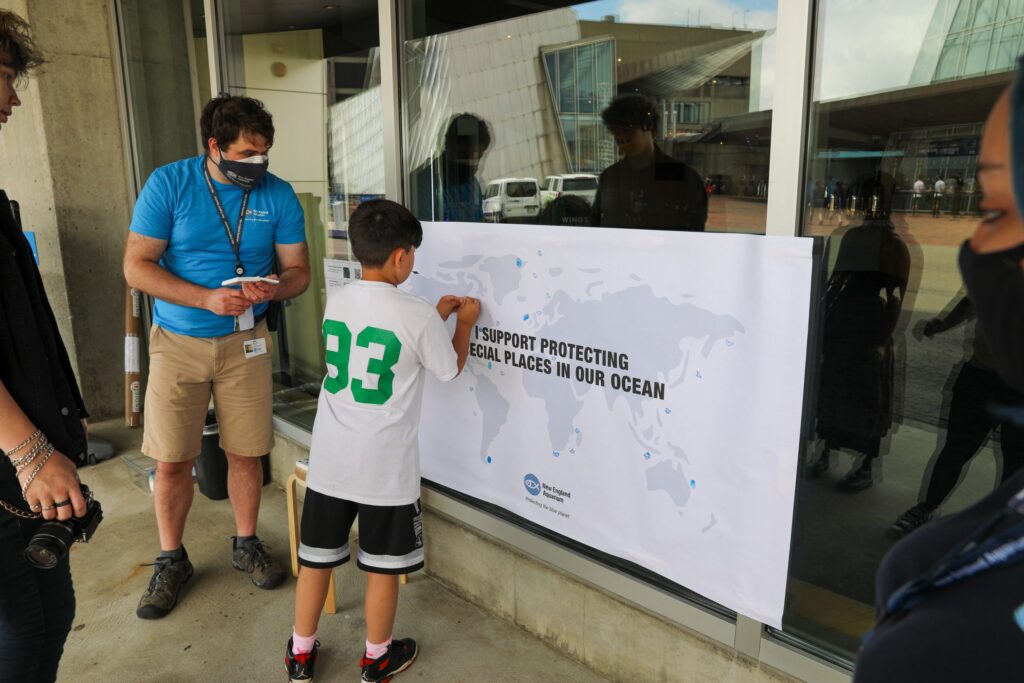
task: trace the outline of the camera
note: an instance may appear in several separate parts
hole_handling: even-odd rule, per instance
[[[45,521],[34,535],[24,551],[25,559],[35,567],[43,569],[54,568],[67,553],[73,542],[88,542],[103,518],[102,508],[99,502],[94,499],[88,487],[83,484],[81,490],[86,502],[86,514],[82,517],[72,517],[65,521],[53,520]]]

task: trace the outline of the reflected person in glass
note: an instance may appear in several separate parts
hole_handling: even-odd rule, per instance
[[[691,168],[662,151],[654,141],[659,119],[656,102],[640,93],[617,96],[602,113],[602,119],[612,134],[623,158],[601,173],[594,203],[593,226],[610,227],[704,231],[708,213],[708,198],[700,175]]]
[[[863,224],[849,229],[839,236],[840,244],[835,266],[829,280],[825,298],[825,314],[818,408],[817,433],[824,446],[809,472],[819,478],[829,470],[831,451],[846,447],[863,455],[861,463],[839,480],[839,488],[851,492],[862,491],[874,485],[873,466],[880,453],[882,441],[893,425],[896,358],[894,336],[907,292],[911,263],[910,250],[890,219],[895,182],[892,176],[879,171],[857,182],[866,202]]]
[[[483,192],[477,175],[482,158],[491,144],[492,138],[489,126],[483,119],[473,113],[462,113],[454,116],[444,130],[440,153],[412,172],[411,182],[412,206],[417,217],[421,220],[483,222]]]
[[[907,510],[893,523],[888,532],[890,537],[899,538],[913,531],[929,521],[956,486],[964,467],[980,450],[997,426],[1003,463],[1000,481],[1005,481],[1024,465],[1024,427],[991,412],[990,407],[994,404],[1005,406],[1024,405],[1024,395],[1013,390],[1000,379],[994,367],[994,361],[982,334],[975,328],[970,336],[972,355],[959,368],[950,393],[946,437],[929,477],[925,499]],[[915,335],[929,339],[974,318],[973,306],[967,296],[961,296],[948,315],[922,322]]]

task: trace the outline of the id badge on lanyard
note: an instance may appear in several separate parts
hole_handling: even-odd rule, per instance
[[[250,195],[250,190],[244,190],[238,218],[236,231],[233,233],[222,203],[216,191],[207,165],[208,161],[204,159],[203,163],[204,175],[209,193],[213,201],[235,257],[235,274],[240,277],[245,276],[245,270],[240,257],[240,248],[248,202]],[[236,317],[234,331],[244,331],[253,329],[255,324],[253,308],[249,307],[242,315]]]

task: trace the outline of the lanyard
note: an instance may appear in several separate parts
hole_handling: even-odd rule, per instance
[[[208,159],[204,159],[203,164],[205,180],[211,197],[214,203],[234,254],[236,263],[235,270],[236,275],[242,276],[246,273],[240,257],[240,247],[250,190],[244,190],[237,223],[237,231],[233,233],[221,202],[212,181],[211,175],[208,168]]]
[[[908,612],[925,599],[929,593],[990,570],[1024,561],[1024,488],[1010,499],[1005,507],[990,518],[974,533],[958,545],[924,574],[901,587],[889,599],[882,615],[878,621],[879,625],[891,618]],[[995,528],[1010,515],[1019,518],[1017,523],[1000,533],[992,534]]]

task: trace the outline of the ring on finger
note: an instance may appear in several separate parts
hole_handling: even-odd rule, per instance
[[[30,506],[30,510],[34,511],[38,511],[42,510],[42,505],[40,504],[35,504]]]
[[[64,507],[70,505],[71,503],[70,499],[68,499],[63,501],[57,502],[55,502],[53,507],[56,508]]]
[[[50,511],[55,509],[55,506],[44,506],[39,509],[42,511]]]

